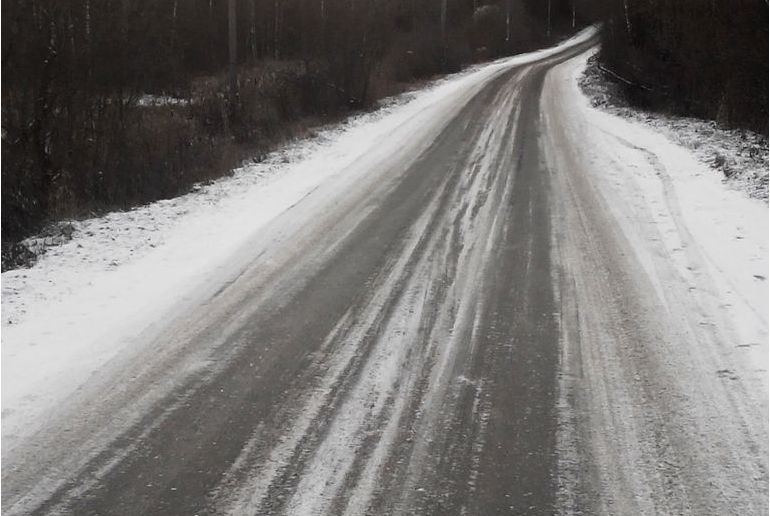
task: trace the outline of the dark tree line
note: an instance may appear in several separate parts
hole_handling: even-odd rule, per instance
[[[519,52],[545,44],[585,23],[580,11],[581,0],[236,0],[238,97],[227,96],[228,36],[228,0],[3,0],[2,5],[2,248],[37,230],[48,221],[132,206],[183,192],[194,183],[221,175],[238,161],[302,130],[305,125],[369,106],[379,98],[397,92],[405,82],[459,69],[468,62]]]
[[[725,127],[744,128],[768,134],[768,5],[766,0],[602,0],[600,15],[606,20],[602,36],[601,61],[610,74],[614,74],[632,102],[645,107],[716,120]]]
[[[4,263],[12,243],[39,230],[46,222],[131,206],[184,193],[193,183],[220,176],[242,159],[259,154],[310,126],[369,106],[412,81],[457,70],[468,63],[528,50],[551,43],[593,20],[603,20],[601,63],[609,75],[616,78],[632,101],[645,107],[715,119],[725,126],[750,128],[767,134],[768,8],[764,0],[235,0],[237,96],[228,95],[228,0],[3,0],[2,7],[2,233]]]

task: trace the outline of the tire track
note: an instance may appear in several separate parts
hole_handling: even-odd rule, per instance
[[[418,157],[394,161],[405,168],[379,171],[382,184],[372,179],[357,191],[361,197],[345,201],[352,211],[337,208],[306,228],[297,228],[305,247],[285,254],[292,259],[281,263],[279,250],[264,252],[204,309],[227,315],[193,331],[201,347],[215,335],[220,339],[204,376],[177,384],[169,400],[156,404],[163,417],[150,415],[122,434],[118,442],[131,444],[131,453],[114,457],[117,448],[107,448],[33,513],[112,514],[428,514],[550,511],[553,507],[554,397],[558,342],[551,283],[549,189],[538,146],[539,122],[538,101],[545,70],[583,47],[532,65],[510,69],[491,78]],[[260,260],[271,266],[261,272]]]

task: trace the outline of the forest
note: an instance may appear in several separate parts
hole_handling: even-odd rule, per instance
[[[422,80],[462,69],[465,65],[546,46],[591,23],[602,23],[602,62],[611,80],[619,80],[632,101],[644,107],[716,119],[721,123],[767,133],[767,4],[759,0],[721,1],[678,0],[141,0],[9,0],[2,2],[2,263],[12,263],[15,244],[53,221],[119,210],[184,193],[194,184],[222,176],[245,159],[257,159],[280,142],[305,134],[313,127],[377,105],[379,99],[402,91]]]
[[[41,0],[10,0],[2,2],[2,63],[4,78],[2,85],[2,226],[4,255],[12,243],[40,229],[48,221],[120,209],[184,193],[192,184],[222,175],[244,158],[258,156],[276,143],[300,134],[311,126],[373,105],[376,100],[401,91],[409,82],[460,69],[465,64],[540,47],[571,31],[579,21],[572,1],[508,0],[491,4],[475,0],[233,0],[238,92],[234,98],[228,91],[228,0]]]
[[[623,88],[629,100],[637,106],[683,115],[715,120],[723,127],[748,129],[767,135],[768,131],[768,2],[760,0],[620,0],[607,2],[602,5],[601,18],[606,23],[602,32],[601,62]]]

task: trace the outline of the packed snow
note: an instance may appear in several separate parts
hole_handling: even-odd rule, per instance
[[[2,431],[4,458],[45,423],[45,415],[75,393],[94,374],[122,352],[129,350],[172,313],[178,312],[233,278],[232,271],[249,258],[248,242],[258,230],[319,187],[332,183],[339,188],[333,195],[344,195],[345,184],[352,184],[379,161],[398,154],[407,144],[412,130],[434,131],[448,121],[486,81],[512,66],[549,56],[572,44],[590,39],[596,32],[590,28],[560,46],[478,66],[440,80],[422,90],[391,99],[382,109],[352,118],[341,125],[320,130],[314,138],[295,142],[259,163],[243,166],[228,177],[200,187],[188,195],[93,219],[71,222],[72,240],[49,247],[33,267],[2,273]]]

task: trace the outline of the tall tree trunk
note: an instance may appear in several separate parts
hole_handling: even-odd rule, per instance
[[[256,61],[257,57],[257,39],[256,16],[256,0],[251,0],[250,5],[250,12],[249,35],[249,46],[252,60]]]
[[[178,53],[178,0],[174,0],[172,4],[171,29],[170,42],[171,55],[175,57]],[[170,61],[171,74],[174,82],[174,89],[176,89],[178,82],[178,75],[179,67],[178,60],[172,58]]]
[[[40,210],[44,217],[51,217],[51,202],[55,189],[56,175],[50,153],[49,145],[50,133],[48,126],[53,103],[52,96],[53,69],[54,61],[58,57],[55,22],[51,14],[44,9],[44,15],[48,17],[47,30],[48,42],[41,72],[37,95],[34,106],[34,117],[29,129],[35,151],[35,157],[42,175],[41,191],[38,198]]]
[[[280,41],[280,0],[274,0],[274,10],[273,43],[273,55],[274,59],[279,59],[280,55],[279,43]]]
[[[626,28],[627,35],[630,43],[632,29],[630,17],[629,13],[628,0],[623,0],[624,13]]]
[[[506,0],[506,36],[505,40],[506,44],[506,51],[509,52],[511,51],[511,42],[510,44],[511,38],[511,0]]]
[[[228,7],[229,48],[229,90],[231,110],[234,110],[238,102],[238,96],[237,73],[236,69],[237,65],[237,21],[236,0],[229,0]]]
[[[572,21],[571,25],[572,29],[575,29],[576,25],[576,0],[572,0]]]
[[[446,71],[447,61],[447,30],[446,26],[447,22],[447,0],[441,0],[440,24],[441,32],[442,58],[441,56],[442,64],[442,69]]]
[[[326,5],[325,0],[320,0],[320,9],[321,25],[321,29],[320,42],[324,51],[327,47],[327,40],[326,36],[327,32],[327,22]]]
[[[85,0],[84,5],[84,35],[86,55],[87,71],[86,78],[87,76],[87,83],[90,88],[93,70],[92,34],[91,5],[90,0]]]

